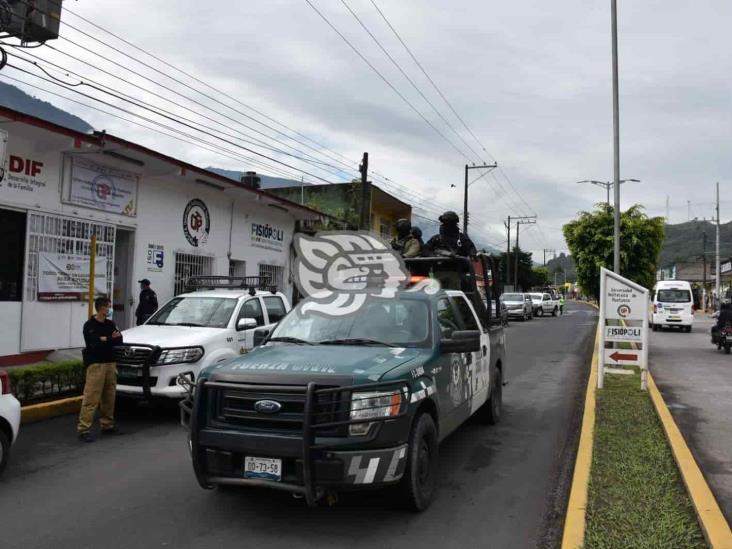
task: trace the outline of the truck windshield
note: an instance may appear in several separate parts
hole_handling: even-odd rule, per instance
[[[343,316],[325,316],[308,311],[303,313],[302,308],[308,301],[302,302],[282,320],[272,334],[272,339],[291,338],[314,344],[377,345],[412,347],[421,347],[428,346],[430,341],[430,310],[427,302],[413,299],[390,299],[368,298],[367,302],[356,312]]]
[[[524,298],[522,294],[512,293],[508,293],[501,296],[501,300],[506,301],[519,301],[523,302]]]
[[[237,303],[237,299],[213,297],[177,297],[170,301],[151,317],[147,325],[172,325],[198,327],[226,328]]]
[[[676,289],[668,289],[664,290],[658,290],[657,301],[667,303],[686,303],[691,302],[691,295],[688,290]]]

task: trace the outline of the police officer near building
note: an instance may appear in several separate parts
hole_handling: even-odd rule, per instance
[[[475,246],[468,236],[461,232],[459,228],[459,216],[453,211],[447,211],[441,215],[438,219],[440,223],[439,233],[428,240],[425,246],[426,255],[430,256],[439,255],[456,255],[468,257],[476,256],[477,252]]]
[[[417,257],[421,255],[421,246],[419,241],[412,233],[412,229],[411,222],[407,219],[402,218],[402,219],[397,220],[396,225],[397,236],[391,240],[391,244],[392,248],[400,253],[403,257],[408,258]]]
[[[150,288],[150,280],[146,279],[138,280],[141,290],[139,298],[139,302],[135,312],[138,326],[144,323],[158,308],[158,303],[156,293]]]

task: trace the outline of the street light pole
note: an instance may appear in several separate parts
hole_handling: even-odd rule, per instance
[[[585,180],[584,180],[576,182],[577,184],[588,183],[604,188],[606,190],[607,198],[607,205],[610,206],[610,189],[613,188],[614,184],[612,181]],[[623,179],[618,182],[622,184],[626,182],[641,182],[637,179]]]
[[[612,76],[613,98],[613,112],[614,178],[614,255],[614,272],[620,275],[620,172],[619,129],[619,103],[618,60],[617,12],[617,0],[611,0],[612,51]]]

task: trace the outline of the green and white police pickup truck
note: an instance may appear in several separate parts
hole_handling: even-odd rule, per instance
[[[354,313],[336,318],[303,312],[303,301],[283,318],[261,346],[242,356],[202,370],[194,385],[184,377],[179,382],[188,386],[189,397],[181,403],[181,421],[189,430],[193,468],[200,486],[209,489],[219,485],[270,487],[304,497],[309,506],[340,491],[396,485],[404,503],[413,510],[425,510],[434,498],[439,477],[438,444],[474,414],[490,425],[500,420],[506,365],[503,329],[499,319],[491,318],[487,300],[499,297],[490,284],[475,284],[488,278],[474,272],[476,263],[463,258],[422,258],[411,262],[410,270],[463,289],[441,289],[435,293],[401,290],[391,299],[371,297]]]

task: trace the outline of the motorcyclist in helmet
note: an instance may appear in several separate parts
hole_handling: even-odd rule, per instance
[[[425,245],[426,255],[448,255],[475,256],[477,252],[473,242],[463,233],[459,230],[459,216],[453,211],[447,211],[438,218],[440,222],[439,233],[431,238]]]
[[[421,255],[422,246],[421,246],[419,241],[412,234],[412,229],[411,222],[407,219],[399,219],[396,223],[397,236],[391,240],[391,244],[392,248],[406,258],[416,257]]]
[[[716,344],[716,338],[724,327],[728,325],[732,326],[732,303],[728,300],[724,300],[720,305],[720,309],[717,315],[717,324],[712,327],[712,339]]]

